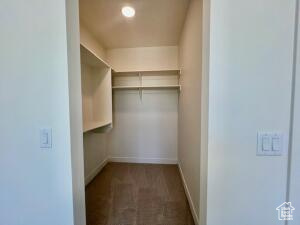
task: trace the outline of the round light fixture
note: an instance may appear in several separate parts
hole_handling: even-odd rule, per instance
[[[134,17],[135,15],[135,9],[131,7],[127,6],[126,6],[122,8],[122,14],[126,17],[131,18],[129,17]]]

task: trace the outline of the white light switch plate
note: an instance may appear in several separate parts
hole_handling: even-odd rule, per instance
[[[258,132],[257,139],[257,155],[260,156],[278,156],[285,155],[287,147],[286,146],[286,139],[284,133],[280,132]]]
[[[48,128],[42,128],[44,129],[40,129],[40,148],[52,148],[52,130]]]

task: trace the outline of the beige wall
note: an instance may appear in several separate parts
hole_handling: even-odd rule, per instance
[[[106,60],[107,59],[106,50],[96,39],[81,21],[80,24],[80,43],[85,46],[85,47],[91,51],[98,57],[104,60]]]
[[[109,157],[114,161],[137,162],[143,163],[147,162],[154,163],[177,163],[177,133],[178,111],[178,90],[143,90],[141,99],[138,90],[118,90],[114,91],[113,104],[114,126],[108,137],[108,149]]]
[[[113,103],[114,107],[114,126],[109,135],[108,146],[108,152],[110,159],[115,161],[138,162],[177,163],[177,138],[178,94],[177,90],[143,90],[142,100],[140,98],[139,91],[129,90],[126,91],[114,91]],[[178,46],[161,46],[159,47],[146,47],[132,48],[110,49],[107,53],[109,63],[115,71],[137,71],[174,70],[178,69]],[[161,77],[158,82],[166,81],[166,77]],[[146,76],[144,81],[148,78],[151,76]],[[172,76],[167,75],[168,79]]]
[[[174,70],[178,69],[178,46],[162,46],[160,47],[151,47],[129,48],[111,49],[107,51],[107,59],[108,63],[112,66],[115,71],[134,71],[157,70]]]
[[[201,145],[200,141],[201,135],[201,93],[202,55],[202,0],[192,0],[190,4],[184,28],[182,34],[180,44],[180,67],[182,71],[181,80],[182,89],[179,100],[179,146],[178,152],[179,162],[190,197],[193,214],[197,221],[199,216],[199,201],[200,197],[199,193],[200,187],[200,151]]]
[[[107,150],[107,143],[108,137],[107,133],[101,133],[87,132],[83,134],[84,144],[84,168],[85,184],[87,185],[98,173],[106,163],[108,155]]]

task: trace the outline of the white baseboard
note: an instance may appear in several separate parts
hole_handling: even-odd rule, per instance
[[[177,159],[158,158],[147,158],[129,157],[109,157],[109,162],[116,162],[133,163],[141,163],[158,164],[176,164],[178,163]]]
[[[97,175],[104,167],[109,161],[109,159],[107,158],[101,162],[98,167],[95,168],[85,179],[85,185],[88,185]]]
[[[190,207],[191,211],[192,211],[192,215],[194,219],[195,225],[199,225],[199,219],[196,212],[194,204],[189,191],[184,175],[182,170],[181,167],[180,163],[178,163],[178,165],[180,173],[183,183],[185,191]]]

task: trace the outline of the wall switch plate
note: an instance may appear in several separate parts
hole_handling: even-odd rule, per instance
[[[272,149],[272,140],[271,136],[270,136],[267,134],[263,134],[259,137],[262,139],[261,142],[261,147],[263,152],[267,151],[271,151]]]
[[[258,132],[257,139],[257,155],[260,156],[280,156],[284,154],[286,150],[285,149],[285,136],[283,133],[277,132]]]
[[[52,130],[47,128],[42,128],[44,129],[40,129],[40,148],[52,148]]]

